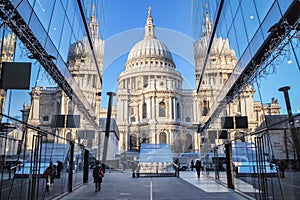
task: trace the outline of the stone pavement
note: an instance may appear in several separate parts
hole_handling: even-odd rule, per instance
[[[94,182],[90,182],[82,185],[70,193],[65,194],[55,198],[55,199],[70,200],[90,200],[94,199],[115,200],[188,200],[205,199],[210,200],[214,199],[227,200],[225,199],[235,200],[250,199],[220,184],[204,175],[201,175],[200,179],[196,178],[196,171],[186,171],[180,172],[180,178],[176,177],[148,177],[132,178],[129,171],[122,172],[120,171],[111,171],[111,173],[107,172],[104,178],[101,191],[95,192]]]

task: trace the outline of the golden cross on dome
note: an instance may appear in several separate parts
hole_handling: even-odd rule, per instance
[[[148,17],[152,16],[151,15],[151,8],[152,7],[148,6]]]

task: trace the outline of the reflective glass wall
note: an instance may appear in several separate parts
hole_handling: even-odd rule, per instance
[[[195,40],[194,48],[200,118],[199,133],[201,137],[201,158],[206,174],[223,182],[229,187],[234,188],[257,199],[297,199],[299,183],[299,176],[297,172],[300,168],[299,161],[299,128],[298,119],[300,102],[298,89],[300,85],[298,80],[300,75],[299,60],[299,12],[300,6],[298,1],[228,1],[193,1],[194,34]]]
[[[102,153],[102,149],[98,148],[103,141],[99,136],[98,127],[99,123],[103,58],[104,43],[101,35],[104,29],[98,25],[103,21],[103,2],[85,1],[50,1],[21,0],[17,1],[1,1],[0,12],[1,81],[0,146],[1,162],[0,166],[1,178],[0,187],[1,199],[50,199],[65,192],[70,192],[75,187],[91,179],[90,170]]]

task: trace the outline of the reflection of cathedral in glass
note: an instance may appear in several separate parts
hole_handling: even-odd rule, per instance
[[[24,105],[24,111],[31,112],[29,113],[28,123],[41,127],[44,130],[54,133],[59,137],[66,138],[70,140],[74,140],[84,145],[93,151],[97,151],[98,147],[98,135],[95,130],[87,120],[81,115],[76,103],[65,94],[60,87],[36,87],[31,90],[32,104],[30,111],[29,111],[29,107]],[[85,35],[82,40],[70,45],[68,56],[68,68],[75,81],[86,100],[85,104],[88,104],[93,109],[89,111],[96,120],[100,117],[100,96],[97,95],[101,90],[100,74],[102,74],[103,62],[103,54],[104,44],[103,40],[99,38],[98,31],[98,24],[93,10],[90,22],[90,27],[95,56],[91,51],[88,38]],[[80,116],[80,128],[53,128],[53,120],[56,115],[69,115]],[[93,60],[94,56],[97,58],[97,65]],[[56,139],[60,142],[66,141],[64,140]],[[48,140],[52,141],[49,137]]]
[[[16,42],[16,36],[8,30],[4,29],[4,30],[1,35],[2,35],[1,40],[3,39],[3,41],[1,41],[1,62],[12,62],[14,54]],[[1,89],[0,90],[0,106],[2,114],[4,111],[4,107],[6,99],[6,95],[7,93],[5,90]]]

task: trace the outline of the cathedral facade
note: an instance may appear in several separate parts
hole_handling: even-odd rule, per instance
[[[121,73],[118,79],[117,106],[117,123],[119,127],[120,135],[120,149],[127,150],[138,150],[140,144],[143,143],[157,144],[164,143],[170,144],[173,151],[178,152],[193,151],[197,145],[196,140],[192,140],[196,137],[194,125],[196,117],[196,111],[192,109],[196,108],[196,94],[194,90],[183,90],[182,85],[183,79],[181,73],[177,70],[171,53],[165,44],[158,40],[155,35],[153,20],[151,15],[151,11],[149,8],[145,28],[145,34],[143,39],[136,44],[130,51],[125,67],[125,71]]]
[[[208,13],[206,15],[203,37],[194,43],[196,86],[201,81],[201,87],[198,92],[195,90],[187,90],[182,88],[183,79],[180,72],[176,70],[176,65],[167,46],[156,38],[151,10],[149,8],[145,28],[145,34],[143,39],[134,45],[130,51],[124,70],[120,75],[118,79],[117,106],[117,123],[119,127],[120,134],[119,151],[134,150],[138,150],[141,143],[159,144],[166,143],[170,145],[173,153],[192,152],[200,152],[202,144],[205,140],[197,131],[197,125],[203,121],[223,87],[233,71],[238,61],[234,52],[230,47],[228,39],[219,38],[215,38],[215,42],[212,47],[210,56],[207,62],[207,68],[203,69],[207,46],[207,42],[211,32],[211,24]],[[267,114],[279,114],[280,109],[276,100],[272,100],[271,104],[263,105],[258,102],[253,101],[253,96],[255,91],[250,84],[235,98],[225,107],[226,115],[231,116],[248,116],[249,128],[242,132],[252,132],[263,120],[264,109],[268,111]],[[210,128],[218,133],[221,128],[221,121]],[[219,143],[217,135],[209,142],[215,145]],[[199,77],[203,70],[205,71],[204,76],[200,81]],[[234,130],[237,136],[241,130]],[[211,137],[206,134],[206,138]]]

